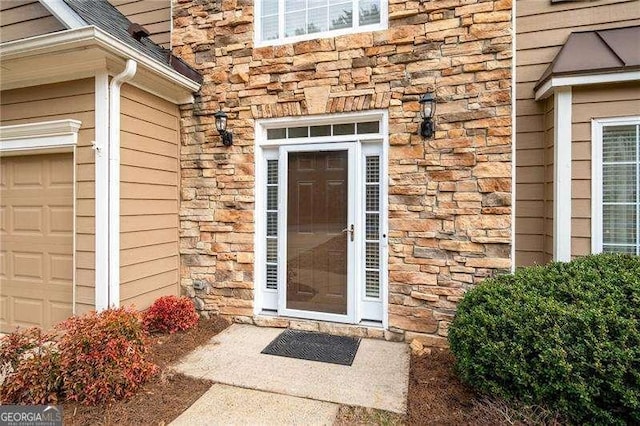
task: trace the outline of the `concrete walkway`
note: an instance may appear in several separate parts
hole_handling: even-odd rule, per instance
[[[209,379],[217,383],[176,420],[174,424],[257,424],[313,424],[330,424],[337,413],[338,404],[354,405],[379,409],[400,413],[406,413],[406,395],[408,386],[409,350],[406,344],[367,339],[362,339],[352,366],[346,366],[267,355],[259,353],[284,329],[268,328],[234,324],[206,344],[190,354],[174,367],[176,371],[193,377]]]

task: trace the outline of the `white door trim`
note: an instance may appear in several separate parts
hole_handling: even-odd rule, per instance
[[[354,323],[356,312],[356,301],[355,296],[358,292],[358,286],[359,280],[356,279],[356,263],[355,254],[356,242],[347,237],[347,315],[291,309],[286,307],[287,295],[287,284],[286,280],[287,240],[286,234],[288,217],[288,154],[292,152],[337,151],[348,151],[348,163],[347,226],[354,223],[356,219],[355,209],[356,205],[355,200],[359,199],[355,181],[356,173],[355,167],[357,142],[343,142],[341,143],[311,144],[287,145],[280,148],[279,189],[278,193],[279,203],[278,246],[278,315],[305,318],[316,320],[337,322]],[[356,283],[356,285],[349,285],[349,283]]]
[[[389,133],[388,124],[388,113],[385,109],[353,113],[320,115],[305,117],[291,117],[259,120],[255,120],[255,224],[254,245],[255,249],[254,264],[254,315],[273,315],[275,311],[277,292],[266,288],[266,195],[265,190],[267,183],[266,167],[267,161],[279,159],[279,151],[290,145],[309,145],[311,150],[318,150],[323,143],[333,145],[356,140],[356,164],[362,157],[365,145],[376,144],[379,148],[381,164],[381,177],[380,186],[381,190],[380,241],[380,289],[382,309],[382,328],[388,328],[388,189],[389,185],[388,162]],[[313,126],[366,122],[379,121],[379,129],[378,133],[352,135],[267,140],[267,130],[286,127]],[[357,300],[353,324],[362,322],[362,311]],[[360,294],[365,288],[359,289],[354,288],[357,299],[362,299]],[[357,175],[354,182],[359,189],[362,178]],[[357,232],[355,244],[359,244],[358,238],[363,232]],[[358,286],[364,287],[364,280],[359,280]],[[356,214],[364,213],[357,205]],[[278,279],[284,275],[278,270]],[[376,324],[365,321],[369,327]],[[279,195],[279,205],[283,197]],[[350,169],[357,170],[351,164]],[[278,173],[282,173],[281,165]],[[357,265],[355,273],[359,273]],[[278,229],[283,229],[280,223]]]

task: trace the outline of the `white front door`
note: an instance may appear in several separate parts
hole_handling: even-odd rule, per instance
[[[338,138],[333,130],[329,137],[285,138],[279,143],[257,148],[256,171],[256,313],[269,313],[281,316],[347,323],[370,321],[383,323],[386,288],[386,178],[383,140],[376,136],[343,135]],[[290,135],[289,128],[277,134]],[[311,127],[307,134],[314,134]],[[300,132],[299,124],[295,129]]]

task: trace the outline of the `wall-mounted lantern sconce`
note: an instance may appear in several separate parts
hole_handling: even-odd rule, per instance
[[[233,134],[229,131],[227,131],[227,119],[228,117],[226,113],[221,110],[214,114],[216,128],[222,139],[223,146],[231,146],[233,143]]]
[[[420,126],[420,135],[425,138],[429,138],[433,137],[434,133],[434,127],[433,118],[435,114],[436,104],[436,100],[431,92],[427,92],[420,98],[419,102],[421,109],[422,122]]]

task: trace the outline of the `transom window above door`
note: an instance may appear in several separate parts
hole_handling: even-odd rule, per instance
[[[286,43],[322,37],[366,31],[371,31],[386,28],[386,1],[382,5],[380,0],[257,0],[256,5],[256,41],[262,45]]]

